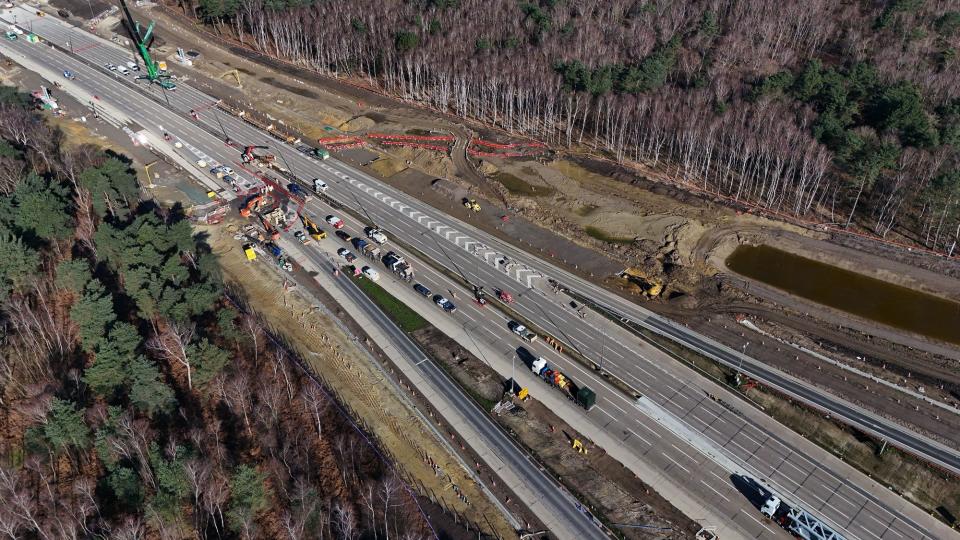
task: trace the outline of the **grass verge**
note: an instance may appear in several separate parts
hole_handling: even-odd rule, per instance
[[[599,207],[595,205],[585,205],[576,209],[575,212],[578,216],[583,217],[589,216],[599,209]]]
[[[389,316],[405,333],[412,333],[426,327],[429,323],[416,312],[370,279],[360,276],[352,276],[353,280],[361,290]]]
[[[584,229],[585,233],[595,239],[605,242],[616,244],[630,245],[634,242],[633,238],[621,237],[614,236],[596,227],[590,226],[586,226]]]
[[[540,197],[549,195],[554,192],[553,188],[544,186],[536,186],[512,174],[504,172],[500,172],[495,175],[495,180],[502,184],[510,192],[515,195],[535,197]]]

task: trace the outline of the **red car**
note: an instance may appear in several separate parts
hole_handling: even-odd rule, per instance
[[[344,221],[340,218],[334,215],[328,215],[325,220],[329,224],[336,229],[342,229],[345,225]]]

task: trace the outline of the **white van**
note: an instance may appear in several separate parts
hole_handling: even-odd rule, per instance
[[[122,66],[117,66],[117,72],[118,72],[125,76],[129,74],[130,72],[126,67],[121,65]]]
[[[126,64],[127,68],[132,71],[139,71],[139,67],[137,63],[131,61],[127,61]]]

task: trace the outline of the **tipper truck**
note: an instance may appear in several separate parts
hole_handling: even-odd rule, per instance
[[[390,250],[383,259],[384,265],[403,279],[410,281],[412,279],[414,274],[411,265],[401,256]]]
[[[579,405],[589,411],[596,402],[596,395],[592,390],[585,386],[579,386],[557,369],[553,368],[544,358],[539,357],[531,364],[531,371],[550,385],[558,388],[566,393],[568,398],[572,399]]]
[[[355,249],[363,255],[372,258],[377,258],[380,253],[380,249],[374,244],[358,237],[352,237],[350,240]]]

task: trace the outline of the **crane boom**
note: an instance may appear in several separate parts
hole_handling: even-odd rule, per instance
[[[125,0],[119,0],[120,5],[124,14],[125,24],[132,40],[134,41],[138,53],[144,64],[146,75],[139,78],[144,78],[151,82],[155,82],[164,88],[173,89],[177,86],[169,81],[167,76],[161,74],[157,62],[153,60],[149,52],[149,48],[155,36],[154,35],[155,22],[151,21],[147,27],[145,32],[141,32],[141,25],[133,19]]]

